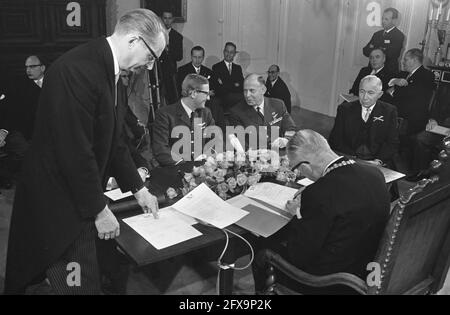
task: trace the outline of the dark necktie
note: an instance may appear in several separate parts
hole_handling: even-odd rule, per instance
[[[259,116],[262,120],[263,122],[265,121],[263,113],[260,111],[261,109],[260,107],[256,107],[256,110]]]
[[[194,129],[194,121],[196,117],[196,113],[194,110],[191,114],[190,118],[191,128]]]

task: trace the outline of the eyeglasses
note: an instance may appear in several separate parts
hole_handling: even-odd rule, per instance
[[[207,95],[207,96],[211,96],[211,92],[209,91],[196,90],[196,92]]]
[[[35,65],[25,65],[25,69],[29,69],[27,68],[33,69],[37,67],[43,66],[41,65],[43,64],[39,64]]]
[[[140,41],[141,39],[142,41],[147,48],[150,52],[153,58],[154,59],[149,62],[154,62],[159,59],[158,58],[156,54],[152,49],[140,35],[139,37]]]
[[[302,165],[304,164],[308,165],[311,163],[307,161],[302,161],[298,163],[290,170],[293,172],[297,169]]]

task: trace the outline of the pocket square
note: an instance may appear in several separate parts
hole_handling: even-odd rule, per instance
[[[374,117],[374,118],[373,122],[380,121],[380,122],[384,122],[384,116],[380,116],[378,117]]]

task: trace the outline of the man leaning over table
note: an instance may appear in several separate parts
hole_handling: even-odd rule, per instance
[[[365,279],[367,265],[374,259],[380,238],[388,219],[390,207],[389,196],[382,173],[377,168],[357,164],[352,160],[336,155],[322,136],[312,130],[303,130],[296,133],[287,146],[287,152],[292,170],[297,169],[302,175],[316,183],[306,187],[296,200],[287,203],[287,208],[293,215],[300,211],[301,219],[296,216],[278,233],[258,244],[259,252],[253,266],[256,293],[264,290],[265,263],[261,250],[268,247],[276,251],[291,263],[306,272],[317,276],[341,272],[346,272],[354,274]],[[348,293],[336,287],[324,290],[316,290],[305,287],[295,287],[305,293]]]
[[[57,60],[48,71],[41,95],[32,146],[24,163],[23,176],[17,188],[12,216],[8,249],[5,292],[9,294],[23,293],[27,285],[38,279],[47,276],[55,294],[101,294],[96,248],[96,237],[107,240],[120,236],[119,223],[106,204],[103,192],[109,177],[115,177],[124,191],[131,190],[143,209],[156,215],[158,208],[157,200],[144,186],[121,135],[126,107],[117,102],[117,84],[121,70],[131,70],[146,65],[150,68],[166,46],[167,34],[160,20],[152,11],[137,8],[120,17],[112,36],[91,41],[68,52]],[[68,272],[79,272],[76,283],[67,281]]]

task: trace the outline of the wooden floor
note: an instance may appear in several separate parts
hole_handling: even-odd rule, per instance
[[[187,257],[173,259],[142,269],[136,269],[130,265],[124,264],[129,273],[127,284],[127,294],[157,294],[182,295],[205,294],[211,295],[216,293],[217,269],[215,262],[206,262],[194,255]],[[11,212],[14,195],[14,190],[2,191],[0,198],[0,292],[3,292],[4,278],[6,259],[7,242]],[[303,129],[312,129],[328,137],[334,122],[333,118],[298,108],[294,108],[293,117],[297,125]],[[253,280],[250,267],[246,270],[235,272],[235,294],[249,295],[254,293]],[[33,288],[28,292],[32,294],[44,294],[48,292],[47,287],[43,286]],[[249,255],[244,255],[236,264],[242,266],[248,263]],[[450,276],[444,291],[450,293]],[[409,188],[407,184],[402,183],[401,189]]]

